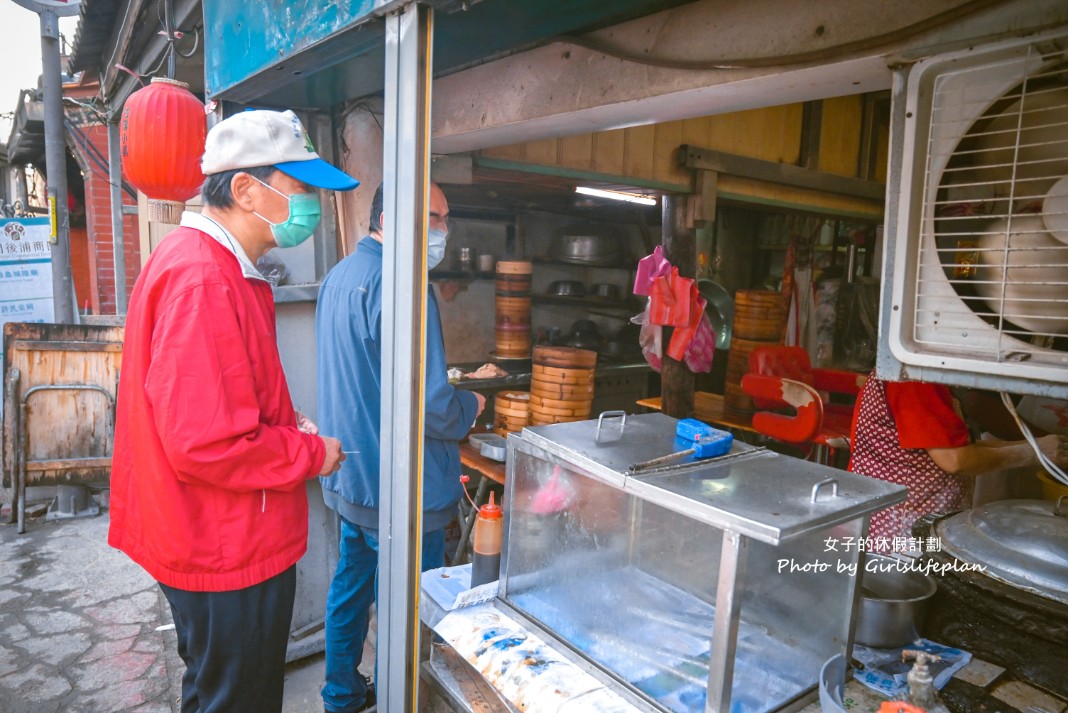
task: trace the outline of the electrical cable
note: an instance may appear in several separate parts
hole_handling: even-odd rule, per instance
[[[193,28],[194,40],[194,44],[192,49],[187,53],[183,53],[178,51],[176,42],[174,46],[174,50],[178,57],[189,58],[195,54],[199,46],[200,34],[200,28],[198,26]]]
[[[107,160],[99,150],[78,127],[68,120],[64,120],[66,127],[71,134],[81,145],[87,157],[102,172],[97,177],[111,185],[110,174],[110,168]],[[137,200],[137,194],[127,182],[120,179],[120,188],[124,191],[133,199]]]
[[[72,138],[77,142],[84,152],[85,156],[92,165],[87,166],[91,174],[97,178],[107,181],[107,176],[106,167],[102,165],[99,159],[92,153],[91,144],[87,144],[85,138],[76,133],[77,131],[69,122],[65,122],[66,128],[70,133]]]
[[[63,101],[65,102],[93,112],[102,125],[106,125],[110,117],[106,112],[100,110],[92,103],[79,101],[71,97],[63,97]]]
[[[1001,400],[1019,428],[1025,439],[1034,450],[1041,466],[1054,478],[1060,481],[1063,485],[1068,486],[1068,474],[1042,452],[1028,426],[1019,416],[1008,394],[1001,391]]]
[[[966,4],[955,7],[928,18],[889,32],[820,49],[783,55],[771,55],[759,57],[715,60],[676,60],[652,57],[620,50],[597,40],[566,35],[552,37],[547,42],[576,45],[624,61],[658,68],[701,71],[727,69],[752,69],[804,64],[824,59],[873,49],[907,39],[921,32],[954,22],[990,6],[999,4],[1001,0],[974,0]]]

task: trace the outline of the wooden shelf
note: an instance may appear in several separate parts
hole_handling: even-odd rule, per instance
[[[562,306],[572,306],[590,309],[605,309],[632,312],[639,308],[628,300],[617,300],[596,296],[577,297],[540,294],[532,294],[531,298],[533,303],[551,304]]]
[[[541,264],[554,265],[564,267],[613,270],[622,270],[633,271],[637,265],[617,264],[601,264],[574,262],[567,261],[545,256],[537,256],[528,258],[532,263]]]
[[[495,279],[495,273],[484,273],[453,270],[433,270],[428,273],[428,279],[430,282],[452,280],[472,281],[491,280]]]

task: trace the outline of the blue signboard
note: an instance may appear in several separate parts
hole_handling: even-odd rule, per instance
[[[50,231],[50,219],[46,218],[21,218],[0,220],[0,331],[6,322],[54,322],[51,245],[49,241]]]

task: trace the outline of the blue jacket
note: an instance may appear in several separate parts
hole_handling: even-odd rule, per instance
[[[339,473],[321,479],[325,503],[351,523],[367,528],[378,529],[381,395],[382,244],[367,236],[358,243],[356,251],[337,264],[324,279],[319,292],[316,317],[318,426],[322,434],[339,438],[347,455]],[[457,503],[462,494],[459,442],[468,432],[477,415],[477,400],[473,393],[456,389],[448,383],[440,316],[434,291],[430,288],[427,311],[423,495],[425,532],[445,527],[456,513]]]

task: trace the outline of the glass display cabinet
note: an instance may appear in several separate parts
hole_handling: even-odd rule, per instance
[[[832,656],[849,650],[859,595],[856,572],[870,512],[905,500],[905,488],[735,442],[729,454],[711,459],[685,458],[657,469],[632,471],[631,466],[687,447],[675,441],[676,420],[661,414],[625,415],[619,412],[595,420],[528,428],[508,439],[506,519],[498,600],[655,710],[676,712],[755,713],[799,707],[814,697],[821,665]]]

